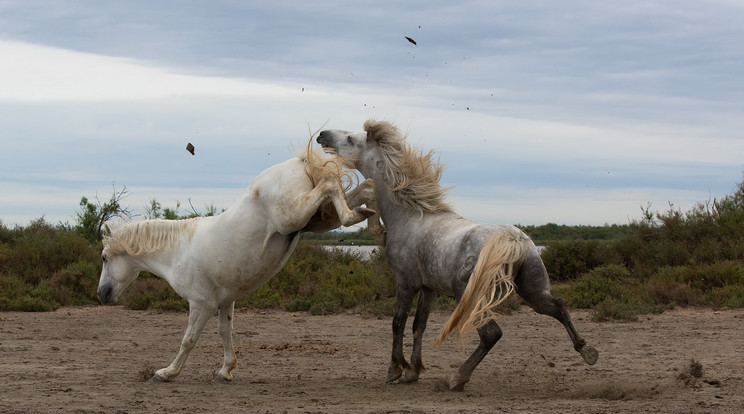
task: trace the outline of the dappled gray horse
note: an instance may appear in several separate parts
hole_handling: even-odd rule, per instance
[[[393,327],[392,359],[386,381],[415,382],[424,368],[421,357],[422,339],[432,303],[438,293],[456,297],[458,305],[436,341],[440,344],[450,332],[456,331],[459,338],[476,329],[480,340],[477,348],[448,381],[450,390],[462,390],[476,367],[501,337],[502,331],[494,319],[494,309],[514,289],[536,312],[554,317],[565,326],[575,348],[589,365],[597,362],[598,352],[584,341],[575,330],[563,300],[551,296],[548,274],[533,242],[520,230],[512,226],[492,226],[475,223],[456,214],[444,201],[444,191],[438,183],[444,167],[434,158],[433,152],[426,153],[410,147],[395,126],[386,122],[369,120],[361,131],[327,130],[320,133],[317,140],[326,150],[342,156],[365,177],[376,180],[379,213],[388,233],[377,241],[386,244],[387,261],[397,277],[397,299]],[[413,347],[410,365],[403,355],[403,333],[411,304],[416,293],[420,293],[413,325]]]

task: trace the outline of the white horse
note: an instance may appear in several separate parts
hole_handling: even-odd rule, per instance
[[[494,319],[494,307],[514,290],[537,312],[552,316],[564,325],[575,348],[588,364],[595,364],[599,353],[584,341],[573,326],[564,300],[551,297],[549,278],[535,245],[522,231],[512,226],[492,226],[476,223],[457,214],[444,201],[444,191],[438,183],[444,167],[433,158],[433,152],[425,153],[409,146],[396,127],[390,123],[369,120],[361,131],[332,130],[322,131],[316,139],[323,147],[343,157],[366,178],[376,180],[378,187],[377,199],[380,215],[385,225],[386,259],[397,278],[397,293],[396,310],[393,322],[393,351],[386,381],[415,382],[424,368],[421,356],[422,340],[432,302],[438,294],[453,296],[458,300],[458,305],[435,342],[441,343],[450,332],[456,332],[459,338],[476,329],[480,339],[479,346],[448,381],[450,390],[462,390],[476,367],[502,336],[502,331]],[[413,324],[413,345],[410,365],[403,356],[403,335],[411,302],[417,293],[419,297]]]
[[[144,270],[164,278],[175,291],[189,302],[189,322],[178,353],[171,365],[155,372],[153,381],[167,381],[179,375],[206,322],[217,310],[219,317],[218,329],[224,348],[224,363],[218,374],[218,379],[231,380],[233,370],[237,365],[232,343],[232,325],[234,301],[253,291],[278,273],[296,247],[301,231],[324,232],[340,226],[351,226],[374,214],[376,186],[373,180],[366,180],[345,194],[352,184],[340,160],[307,150],[302,156],[268,168],[255,179],[232,206],[218,216],[175,221],[147,220],[125,224],[111,231],[107,225],[103,243],[103,265],[98,288],[98,298],[105,304],[114,303],[127,286]]]

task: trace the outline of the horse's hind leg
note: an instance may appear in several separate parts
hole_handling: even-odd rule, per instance
[[[532,257],[523,264],[515,280],[516,289],[519,295],[525,299],[532,309],[541,314],[552,316],[563,324],[569,335],[575,349],[589,365],[594,365],[598,360],[598,351],[592,347],[586,344],[585,340],[580,336],[573,325],[564,300],[552,297],[547,273],[541,259]]]
[[[410,363],[410,367],[406,368],[400,382],[403,383],[412,383],[417,381],[421,372],[426,371],[422,361],[422,349],[423,335],[426,328],[427,322],[433,301],[436,297],[436,292],[428,288],[423,287],[419,294],[419,299],[412,327],[413,333],[413,346]]]
[[[473,372],[478,365],[503,335],[501,328],[494,320],[491,320],[483,326],[477,329],[480,341],[478,346],[464,363],[460,367],[455,375],[449,378],[448,384],[450,391],[462,391],[465,385],[469,380]]]
[[[189,319],[187,328],[178,353],[176,357],[168,367],[156,371],[152,379],[154,382],[163,381],[168,381],[180,374],[187,359],[189,354],[193,349],[206,323],[213,314],[216,309],[207,309],[197,306],[193,303],[190,303]]]
[[[224,361],[223,366],[218,373],[218,379],[226,381],[230,381],[233,377],[231,373],[237,366],[237,360],[232,341],[234,301],[222,306],[219,310],[219,318],[218,329],[224,348]]]

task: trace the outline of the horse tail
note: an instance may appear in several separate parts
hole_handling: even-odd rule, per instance
[[[470,332],[486,324],[496,316],[495,308],[507,298],[514,290],[513,280],[515,268],[521,264],[528,249],[529,239],[524,233],[517,229],[504,226],[500,231],[489,238],[482,247],[478,258],[462,297],[449,319],[445,324],[435,342],[436,346],[441,344],[452,331],[457,331],[458,342]]]

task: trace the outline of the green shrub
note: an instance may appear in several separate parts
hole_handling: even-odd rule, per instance
[[[248,296],[240,299],[236,302],[235,307],[240,308],[247,308],[264,309],[278,307],[281,302],[281,298],[278,292],[274,291],[268,284],[265,284]]]
[[[662,268],[647,281],[642,295],[650,302],[656,304],[666,304],[686,306],[700,305],[704,303],[705,299],[702,292],[698,289],[693,288],[687,280],[685,267],[672,267],[668,266]]]
[[[607,298],[598,303],[594,307],[593,320],[598,322],[611,320],[628,321],[637,321],[639,312],[638,306],[612,298]]]
[[[710,291],[707,296],[708,302],[715,308],[744,308],[744,286],[740,285],[730,285],[727,286],[716,288]]]
[[[188,302],[177,294],[169,285],[166,281],[155,277],[148,277],[146,274],[145,277],[140,277],[133,282],[123,294],[122,301],[125,307],[135,310],[155,309],[162,310],[167,310],[184,311],[188,310]]]
[[[362,307],[363,312],[368,315],[378,318],[389,318],[394,317],[396,300],[395,297],[388,297],[384,298],[380,298],[371,302],[366,303]]]
[[[92,245],[82,237],[73,232],[58,229],[45,222],[43,219],[38,219],[17,233],[17,237],[11,243],[12,249],[9,253],[5,248],[5,265],[10,272],[20,276],[25,283],[37,284],[55,272],[75,262],[99,260],[100,250],[99,245]]]
[[[51,289],[53,299],[63,306],[89,305],[97,303],[97,290],[98,280],[100,273],[100,264],[94,264],[87,262],[79,262],[69,265],[64,269],[56,272],[49,278],[48,283]]]
[[[573,280],[598,266],[614,264],[621,264],[620,255],[613,249],[613,245],[609,242],[593,240],[572,240],[570,241],[561,241],[550,243],[543,251],[541,255],[551,280],[560,281]]]
[[[24,283],[20,278],[12,275],[0,275],[0,311],[52,311],[59,308],[60,304],[52,299],[51,290],[49,286],[45,283],[41,283],[35,286]]]
[[[294,296],[296,297],[291,298],[285,302],[283,306],[284,310],[291,312],[296,312],[307,311],[311,308],[312,304],[311,300],[309,298],[298,296]]]
[[[628,278],[630,274],[625,267],[618,265],[608,265],[606,266],[601,266],[583,275],[566,289],[561,289],[555,292],[564,298],[567,302],[569,306],[579,308],[590,308],[609,298],[620,300],[627,300],[628,292],[623,281]]]

